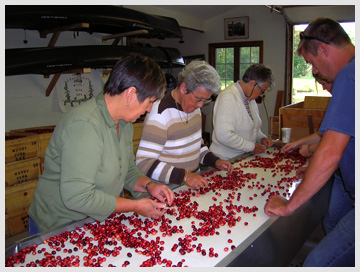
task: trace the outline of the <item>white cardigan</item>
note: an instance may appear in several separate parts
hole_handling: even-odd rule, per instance
[[[210,147],[210,150],[221,158],[227,160],[247,152],[253,151],[256,142],[260,142],[262,138],[267,138],[267,136],[261,132],[260,128],[262,124],[259,114],[258,106],[255,100],[249,101],[249,105],[254,121],[250,118],[243,101],[247,99],[239,83],[237,82],[229,86],[218,95],[215,102],[213,114],[213,126],[212,143]]]

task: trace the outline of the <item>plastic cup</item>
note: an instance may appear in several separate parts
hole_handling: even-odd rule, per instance
[[[280,129],[282,130],[282,142],[287,143],[291,142],[290,141],[291,133],[291,128],[284,128]]]

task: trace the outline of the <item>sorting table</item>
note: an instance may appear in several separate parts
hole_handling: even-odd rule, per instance
[[[127,266],[131,267],[148,266],[177,266],[200,267],[229,266],[287,266],[320,221],[327,211],[331,185],[328,184],[303,206],[289,217],[267,216],[264,212],[263,208],[269,196],[277,194],[289,198],[301,180],[297,180],[295,176],[297,168],[306,164],[306,160],[297,153],[286,154],[282,153],[280,147],[272,147],[261,155],[245,154],[233,159],[234,172],[229,176],[226,172],[207,168],[203,169],[199,172],[210,182],[207,188],[192,190],[185,186],[170,185],[175,194],[175,200],[161,219],[154,220],[132,213],[115,214],[102,222],[97,222],[90,218],[67,225],[55,231],[39,234],[20,241],[5,249],[6,266],[62,266],[66,265],[77,266]],[[145,193],[143,197],[151,197]]]

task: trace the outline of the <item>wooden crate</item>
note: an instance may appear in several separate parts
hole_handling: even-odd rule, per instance
[[[121,192],[120,197],[126,198],[127,199],[132,198],[132,196],[130,192],[131,191],[129,191],[125,189],[123,189],[122,194]]]
[[[24,133],[30,133],[38,135],[38,156],[44,156],[45,154],[46,149],[49,143],[51,137],[55,128],[55,126],[43,126],[39,127],[25,128],[23,129],[11,130],[11,132]]]
[[[290,142],[304,137],[309,135],[309,115],[311,115],[312,119],[313,126],[314,132],[318,131],[324,116],[326,112],[326,107],[325,109],[321,108],[322,109],[312,108],[304,108],[304,102],[299,102],[280,108],[278,113],[280,114],[279,119],[280,124],[279,129],[279,134],[281,138],[281,128],[288,127],[292,128]]]
[[[8,214],[5,214],[5,237],[11,236],[10,235],[9,220],[9,218]]]
[[[49,144],[52,134],[53,133],[46,133],[44,134],[39,134],[39,140],[38,144],[39,148],[39,157],[41,157],[45,156],[45,152],[47,147]]]
[[[132,138],[133,144],[133,150],[135,156],[140,142],[143,128],[143,123],[141,122],[137,123],[133,123],[133,140]]]
[[[270,118],[270,138],[273,139],[279,139],[280,135],[279,134],[279,125],[280,127],[279,120],[279,116],[273,116],[271,117]]]
[[[19,209],[13,211],[9,213],[8,212],[9,232],[10,235],[14,235],[25,231],[28,230],[29,224],[28,216],[27,212],[29,208],[29,206],[25,207],[23,207]]]
[[[10,132],[5,134],[5,163],[9,163],[38,157],[38,136],[30,133]]]
[[[42,156],[38,158],[40,158],[40,174],[42,175],[44,172],[44,162],[45,158],[46,157]]]
[[[308,109],[327,109],[328,105],[330,101],[331,97],[312,96],[305,96],[303,108]]]
[[[53,133],[54,129],[55,129],[55,125],[51,125],[53,126],[45,126],[35,127],[25,128],[13,130],[9,131],[11,132],[27,133],[40,134]]]
[[[37,185],[37,180],[33,180],[22,184],[15,185],[13,186],[5,187],[5,212],[10,214],[11,212],[15,211],[24,207],[28,207],[31,203],[33,199],[35,190]]]
[[[5,165],[5,184],[6,186],[10,186],[21,183],[37,179],[40,174],[40,158],[33,158],[35,159],[30,159],[22,161],[17,162],[9,163]]]

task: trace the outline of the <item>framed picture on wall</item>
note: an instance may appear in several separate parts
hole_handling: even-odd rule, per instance
[[[247,15],[246,17],[226,18],[224,20],[224,35],[226,40],[233,39],[245,39],[249,38],[249,18]]]
[[[205,55],[203,54],[198,54],[200,55],[183,56],[184,63],[187,65],[188,64],[192,61],[195,60],[205,60]]]

